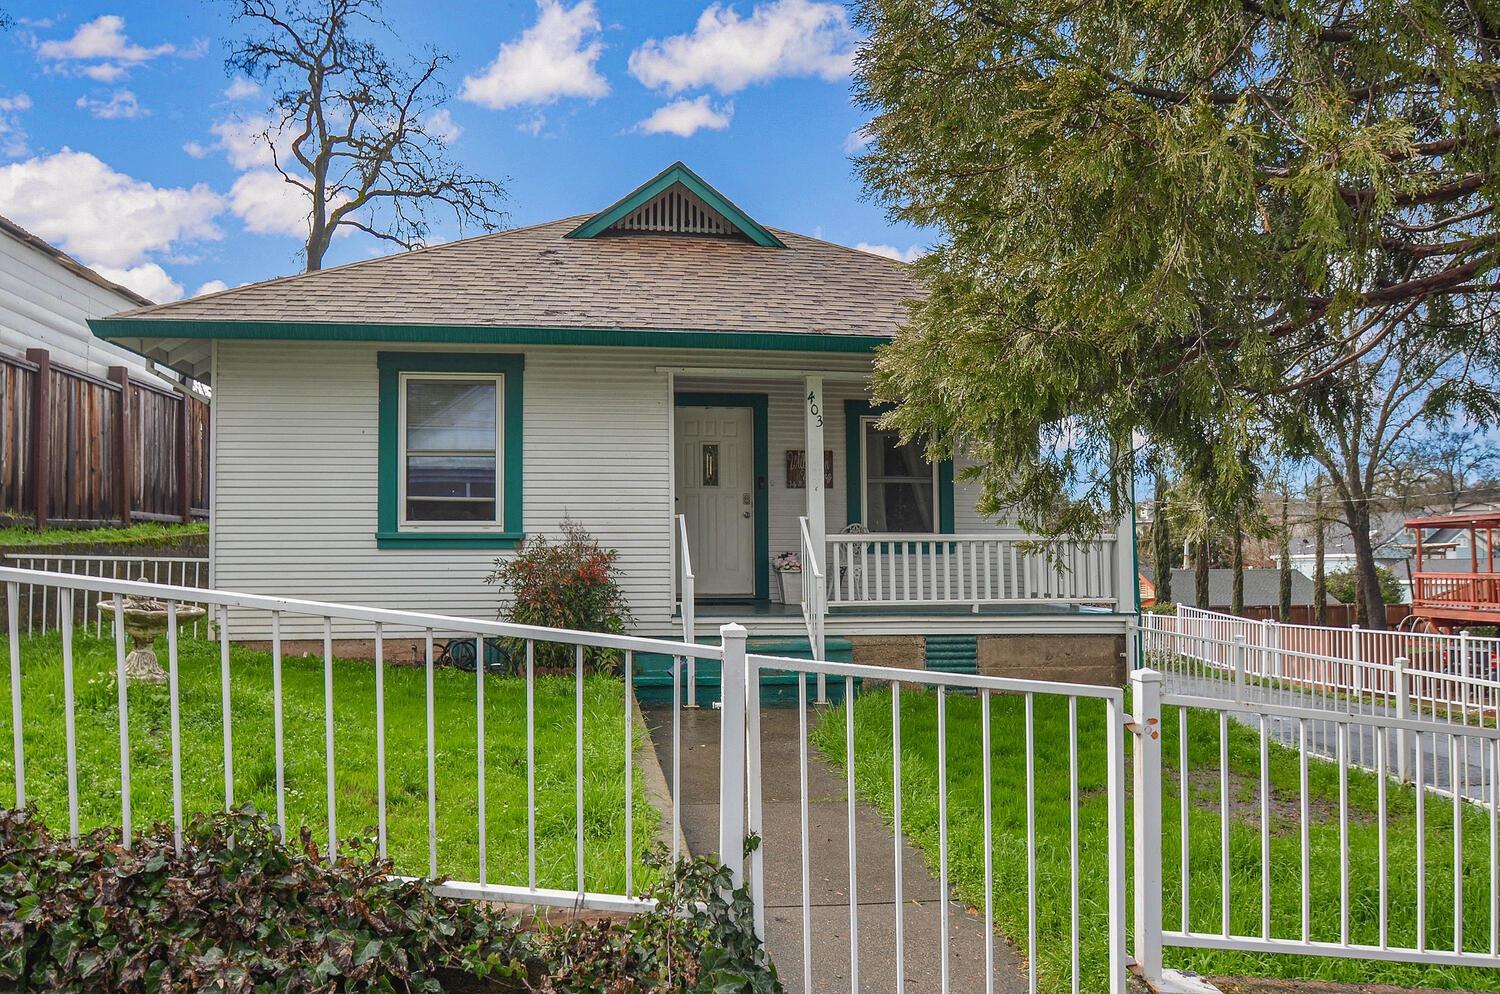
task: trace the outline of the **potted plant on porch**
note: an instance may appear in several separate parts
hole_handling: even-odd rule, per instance
[[[790,605],[802,602],[802,567],[797,552],[787,551],[777,555],[773,562],[773,568],[779,579],[782,603]]]

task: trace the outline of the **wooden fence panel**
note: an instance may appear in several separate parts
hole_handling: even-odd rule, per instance
[[[33,506],[30,469],[31,447],[29,443],[31,427],[34,371],[27,365],[0,355],[0,508],[30,510]]]
[[[36,363],[0,355],[0,512],[29,517],[38,514],[35,465],[41,430],[45,429],[45,514],[48,521],[98,523],[122,520],[122,488],[128,485],[129,516],[152,520],[177,520],[206,513],[208,488],[208,404],[125,378],[128,395],[125,449],[131,472],[123,474],[119,454],[122,385],[46,363],[46,353],[36,350]],[[39,366],[47,367],[45,425],[35,424]]]

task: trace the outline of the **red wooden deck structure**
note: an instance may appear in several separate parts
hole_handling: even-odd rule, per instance
[[[1500,530],[1500,512],[1477,513],[1410,518],[1404,523],[1415,535],[1414,568],[1412,575],[1412,613],[1441,626],[1500,625],[1500,573],[1496,572],[1494,539]],[[1429,569],[1425,559],[1424,536],[1434,529],[1467,530],[1469,554],[1466,573],[1457,561],[1443,560],[1455,569],[1440,571]],[[1480,550],[1481,539],[1484,546],[1483,556]]]

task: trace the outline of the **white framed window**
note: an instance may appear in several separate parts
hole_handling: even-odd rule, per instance
[[[398,526],[401,531],[483,532],[504,531],[505,457],[505,374],[402,372],[399,379]]]
[[[901,444],[897,432],[877,427],[878,417],[863,417],[860,422],[861,478],[864,524],[871,532],[937,534],[939,513],[938,476],[935,466],[927,461],[920,442]]]

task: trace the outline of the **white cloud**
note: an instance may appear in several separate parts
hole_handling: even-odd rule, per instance
[[[217,122],[209,128],[215,137],[215,141],[209,148],[222,150],[230,164],[238,170],[272,166],[274,160],[271,148],[264,138],[271,125],[269,119],[262,117],[236,117]],[[194,144],[199,151],[204,150],[205,146]],[[194,155],[194,150],[189,150],[189,155]]]
[[[862,242],[854,246],[857,250],[889,258],[906,263],[910,263],[926,254],[926,250],[919,245],[912,245],[904,251],[892,245]]]
[[[182,148],[191,158],[200,159],[207,157],[213,149],[195,140],[189,140],[183,144]]]
[[[233,101],[238,101],[254,99],[261,95],[261,87],[253,81],[243,76],[237,76],[223,92],[226,99]]]
[[[133,92],[127,89],[120,89],[112,92],[108,99],[91,98],[84,96],[77,99],[76,106],[89,112],[93,117],[101,119],[132,119],[150,114],[149,110],[141,106]]]
[[[29,153],[27,133],[20,122],[20,115],[31,108],[33,102],[26,93],[18,93],[12,96],[0,96],[0,157],[9,158],[19,158]]]
[[[159,264],[152,262],[126,268],[117,268],[96,265],[91,268],[107,279],[126,287],[157,303],[162,303],[180,299],[184,293],[184,287],[173,279]]]
[[[125,34],[125,19],[117,15],[103,15],[81,25],[70,38],[46,40],[37,45],[36,52],[41,59],[53,63],[56,68],[65,69],[71,66],[84,75],[101,82],[113,82],[123,77],[131,69],[161,56],[177,52],[174,45],[167,43],[147,47],[134,42]]]
[[[228,289],[228,284],[222,280],[215,279],[206,282],[199,286],[192,295],[195,297],[223,291]]]
[[[304,191],[286,182],[280,174],[270,169],[253,169],[242,174],[235,182],[229,191],[229,205],[232,212],[240,218],[248,231],[260,234],[279,234],[306,238],[311,204],[309,195]]]
[[[457,141],[463,132],[463,128],[457,122],[447,108],[440,108],[428,114],[422,123],[428,133],[447,144]]]
[[[711,106],[707,94],[694,99],[680,99],[658,108],[646,119],[638,123],[637,129],[648,134],[670,133],[684,138],[689,137],[701,129],[720,130],[728,127],[734,111],[733,103],[726,103],[719,107]]]
[[[857,37],[841,4],[804,0],[774,0],[755,6],[747,19],[730,6],[713,3],[702,12],[692,33],[647,40],[629,56],[629,71],[644,85],[674,93],[698,87],[712,87],[723,93],[733,93],[752,84],[786,76],[813,76],[834,81],[850,73]]]
[[[541,134],[547,123],[546,115],[540,112],[538,112],[516,126],[518,130],[533,136],[537,136]]]
[[[141,265],[149,255],[169,251],[182,242],[219,239],[222,235],[214,220],[225,206],[223,198],[202,183],[189,188],[160,188],[116,171],[91,154],[65,148],[59,152],[0,167],[0,212],[90,265],[124,269]]]
[[[874,138],[869,125],[865,125],[851,131],[846,137],[843,147],[845,155],[853,155],[861,152],[870,145]]]
[[[609,93],[609,85],[595,67],[603,49],[600,20],[594,0],[581,0],[569,9],[558,0],[537,0],[538,20],[515,39],[502,43],[496,58],[479,73],[465,78],[459,97],[489,109],[502,109],[524,105],[546,105],[564,97],[596,99]]]

